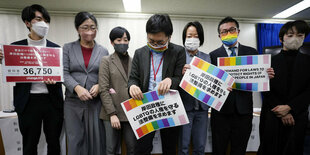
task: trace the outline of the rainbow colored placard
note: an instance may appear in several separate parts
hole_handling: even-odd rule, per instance
[[[165,128],[177,126],[182,125],[189,123],[183,104],[178,91],[174,90],[170,90],[167,94],[163,95],[158,95],[158,91],[154,91],[148,92],[143,94],[143,100],[138,100],[130,99],[122,103],[121,104],[124,111],[135,134],[137,139],[138,139],[151,132]]]
[[[251,55],[247,56],[225,57],[219,57],[218,60],[218,66],[222,69],[229,73],[229,74],[235,78],[235,82],[232,87],[235,89],[249,91],[261,92],[262,91],[269,91],[269,79],[268,75],[266,71],[270,67],[271,57],[270,55]]]
[[[219,67],[224,66],[232,66],[249,65],[268,64],[266,65],[270,64],[270,55],[251,55],[249,56],[245,56],[227,57],[219,57],[218,60],[218,65]]]
[[[195,56],[190,63],[191,68],[186,71],[181,82],[179,86],[192,96],[213,108],[219,111],[223,105],[229,93],[227,88],[232,86],[234,82],[234,78],[223,70],[218,68],[215,66]]]

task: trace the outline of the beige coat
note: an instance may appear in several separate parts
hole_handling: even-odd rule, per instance
[[[100,97],[102,102],[102,106],[100,114],[100,118],[104,120],[110,120],[110,115],[114,113],[117,115],[120,121],[128,121],[125,115],[120,103],[121,103],[126,100],[129,99],[128,88],[128,79],[131,68],[131,64],[132,60],[130,57],[128,63],[128,76],[126,76],[126,73],[118,56],[116,53],[112,54],[113,55],[103,57],[100,64],[99,73],[99,89]],[[110,93],[109,91],[112,87],[115,91],[115,93]]]

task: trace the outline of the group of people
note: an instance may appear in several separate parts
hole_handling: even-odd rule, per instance
[[[48,154],[53,155],[60,154],[60,148],[59,139],[63,123],[67,137],[67,143],[68,155],[111,155],[116,154],[123,138],[126,145],[126,151],[128,155],[140,155],[151,154],[155,132],[150,133],[137,140],[120,103],[132,97],[138,100],[143,99],[143,93],[155,90],[161,95],[166,93],[171,89],[179,90],[189,120],[189,124],[177,127],[166,128],[160,130],[163,155],[188,155],[190,145],[192,141],[192,155],[203,155],[205,149],[208,124],[208,106],[188,94],[179,88],[179,84],[186,70],[190,69],[190,61],[196,56],[217,66],[217,57],[223,57],[249,55],[255,55],[259,53],[253,48],[238,43],[239,23],[229,16],[221,20],[218,26],[218,36],[223,43],[221,47],[207,54],[197,49],[204,44],[204,36],[203,27],[198,21],[190,22],[184,27],[182,38],[183,46],[177,45],[170,41],[173,31],[172,23],[169,16],[165,14],[155,14],[149,18],[146,24],[146,30],[147,36],[146,45],[136,50],[133,59],[128,54],[128,47],[130,40],[130,34],[124,27],[116,27],[111,31],[109,36],[111,44],[116,51],[109,56],[108,50],[95,41],[98,25],[96,18],[88,12],[79,12],[75,17],[74,23],[79,38],[75,41],[63,45],[63,55],[64,83],[49,80],[39,83],[17,83],[14,87],[14,105],[18,116],[19,126],[23,139],[23,155],[36,155],[42,126],[46,137]],[[306,22],[299,20],[286,23],[281,29],[279,36],[282,46],[280,54],[272,57],[271,66],[267,71],[270,79],[270,91],[263,93],[263,102],[260,120],[260,145],[258,153],[263,155],[270,154],[302,154],[308,114],[307,108],[310,102],[310,56],[298,51],[310,30]],[[230,144],[230,155],[240,155],[245,154],[252,127],[253,109],[252,92],[229,89],[230,93],[221,110],[217,111],[213,109],[211,113],[212,151],[214,155],[225,155]],[[22,12],[22,19],[29,30],[29,34],[26,39],[12,43],[12,45],[22,45],[52,47],[61,47],[46,39],[51,19],[46,9],[38,4],[25,7]],[[63,100],[62,84],[66,87],[65,98]],[[0,50],[0,63],[4,55]]]

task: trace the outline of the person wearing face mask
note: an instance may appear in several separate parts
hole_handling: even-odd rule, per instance
[[[304,21],[298,20],[294,21],[288,22],[281,27],[279,34],[280,41],[282,44],[282,49],[280,53],[272,57],[271,61],[271,65],[274,69],[276,75],[274,79],[270,80],[270,92],[263,92],[263,102],[260,120],[260,144],[258,154],[263,155],[267,154],[288,155],[302,155],[303,153],[304,141],[308,119],[308,106],[310,102],[310,55],[301,53],[299,50],[303,43],[305,37],[309,34],[310,30],[309,25]]]
[[[171,43],[170,40],[173,30],[172,23],[169,16],[165,14],[153,14],[148,20],[146,25],[147,39],[147,45],[136,50],[133,58],[131,70],[128,83],[129,93],[132,98],[139,100],[143,99],[143,93],[157,90],[160,95],[167,93],[171,89],[177,89],[182,77],[182,69],[186,62],[186,58],[184,48],[178,45]],[[163,155],[176,155],[176,146],[178,142],[178,137],[179,127],[172,127],[159,130],[161,138]],[[153,139],[155,135],[155,132],[151,132],[138,140],[135,149],[135,155],[150,155],[153,148]]]
[[[125,28],[121,27],[116,27],[112,29],[109,35],[111,43],[115,50],[115,51],[112,55],[103,57],[99,69],[99,88],[100,96],[102,101],[102,105],[100,117],[104,123],[106,138],[106,149],[107,155],[115,155],[117,152],[123,136],[126,144],[126,149],[127,155],[134,155],[134,150],[136,142],[136,137],[121,106],[122,102],[130,98],[128,92],[127,84],[129,75],[131,68],[131,59],[127,52],[130,39],[130,34]]]
[[[13,91],[14,95],[13,98],[15,110],[18,116],[19,128],[22,135],[23,155],[37,155],[37,147],[41,134],[42,124],[47,143],[47,154],[60,155],[60,147],[59,138],[61,133],[63,120],[63,99],[61,83],[47,79],[49,81],[28,83],[16,83]],[[40,5],[34,4],[35,5],[28,6],[23,9],[21,17],[26,26],[30,32],[26,39],[12,43],[14,45],[53,47],[58,47],[60,46],[46,39],[49,28],[50,18],[49,14],[45,8]],[[2,52],[0,49],[0,65],[3,57]]]
[[[100,62],[103,56],[109,55],[107,49],[100,45],[94,40],[97,34],[98,26],[96,18],[91,14],[87,12],[79,12],[75,17],[75,27],[78,33],[79,39],[70,43],[64,44],[63,49],[64,83],[66,89],[65,96],[64,111],[65,129],[67,137],[68,155],[105,155],[105,148],[104,129],[102,121],[99,118],[101,107],[101,101],[98,95],[99,91],[98,76]]]
[[[192,137],[192,155],[204,155],[204,152],[206,143],[208,123],[208,109],[209,107],[205,104],[196,99],[183,90],[180,90],[180,95],[182,99],[189,120],[189,124],[183,125],[181,128],[179,141],[180,141],[178,149],[179,155],[189,155],[189,146]],[[182,37],[183,41],[183,45],[185,46],[186,59],[186,63],[184,67],[182,73],[184,76],[185,71],[190,68],[190,63],[193,57],[196,56],[210,63],[211,63],[210,57],[209,55],[198,50],[198,49],[204,42],[204,34],[202,25],[197,21],[189,22],[184,28]]]
[[[211,114],[212,145],[212,150],[214,155],[225,155],[230,142],[230,155],[240,155],[246,153],[247,144],[252,130],[253,106],[252,92],[243,91],[239,90],[232,90],[228,96],[223,106],[220,111],[212,109]],[[254,48],[243,45],[238,42],[238,36],[240,32],[239,28],[239,24],[236,20],[231,17],[226,17],[219,22],[218,29],[219,37],[222,41],[223,45],[210,53],[211,60],[212,64],[217,65],[217,58],[220,57],[238,56],[247,55],[257,55],[258,53]],[[274,72],[272,68],[266,70],[270,78],[274,78]]]

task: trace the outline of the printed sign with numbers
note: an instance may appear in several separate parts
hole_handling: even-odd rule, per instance
[[[32,46],[27,46],[7,45],[3,45],[1,48],[4,54],[4,58],[2,64],[2,73],[4,82],[32,82],[47,81],[48,79],[53,80],[57,82],[63,82],[63,69],[62,48],[55,48]]]

